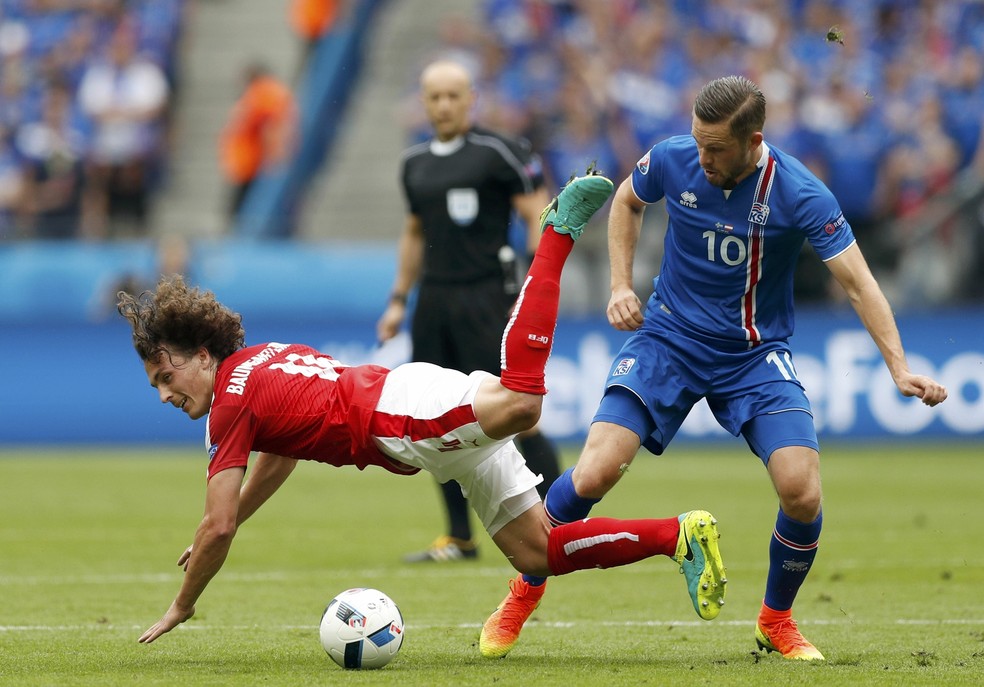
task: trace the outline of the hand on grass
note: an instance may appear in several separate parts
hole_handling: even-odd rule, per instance
[[[160,620],[142,634],[138,641],[141,643],[151,643],[160,636],[168,632],[173,628],[191,618],[195,612],[195,607],[193,606],[189,609],[184,609],[177,607],[176,602],[173,602],[168,610]]]

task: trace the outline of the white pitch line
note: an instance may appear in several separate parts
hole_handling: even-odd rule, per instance
[[[528,624],[527,629],[569,629],[585,625],[618,628],[653,627],[712,627],[705,621],[656,620],[644,621],[586,621],[535,621]],[[890,625],[908,625],[931,626],[948,625],[965,626],[984,625],[984,619],[900,619],[874,622],[845,620],[815,620],[798,622],[802,626],[816,626],[861,625],[869,626]],[[141,625],[116,625],[106,624],[52,625],[0,625],[0,632],[70,632],[99,630],[114,631],[118,630],[135,631],[145,628]],[[275,631],[307,630],[314,632],[318,629],[316,624],[296,625],[284,624],[275,626],[195,624],[177,626],[177,631],[253,631],[260,629]],[[481,623],[460,623],[456,624],[407,624],[407,629],[413,631],[459,629],[477,629],[481,627]],[[747,627],[753,626],[754,621],[748,620],[715,621],[714,626]]]
[[[114,584],[142,584],[173,583],[184,574],[175,566],[174,572],[76,575],[28,575],[22,576],[0,575],[0,586],[91,585]],[[284,582],[297,580],[335,578],[367,579],[421,577],[420,570],[407,570],[376,568],[372,569],[345,569],[329,570],[240,572],[224,571],[220,573],[220,579],[232,582]],[[511,578],[516,572],[507,568],[475,567],[462,565],[459,570],[445,569],[432,569],[426,572],[425,578],[449,578],[502,577]]]

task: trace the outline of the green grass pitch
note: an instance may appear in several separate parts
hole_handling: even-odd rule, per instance
[[[593,514],[620,517],[667,517],[700,506],[718,517],[729,580],[728,601],[717,621],[703,622],[695,615],[675,565],[663,557],[620,569],[583,571],[553,580],[514,652],[501,661],[483,660],[476,647],[480,624],[505,593],[511,569],[484,534],[478,562],[409,566],[400,563],[401,554],[430,542],[443,520],[430,476],[404,477],[303,463],[277,495],[241,529],[225,566],[199,601],[197,617],[148,646],[137,644],[138,635],[162,615],[180,584],[177,557],[190,542],[203,508],[205,453],[194,450],[0,450],[0,685],[478,685],[833,685],[977,685],[984,676],[984,456],[975,444],[827,445],[824,453],[825,527],[817,563],[796,604],[801,629],[828,657],[824,664],[801,664],[754,652],[753,623],[765,584],[767,547],[777,503],[761,464],[738,442],[698,447],[675,446],[664,458],[640,455],[623,480]],[[382,671],[345,672],[329,660],[318,642],[317,625],[324,606],[336,592],[352,586],[377,586],[398,602],[408,626],[401,654]]]

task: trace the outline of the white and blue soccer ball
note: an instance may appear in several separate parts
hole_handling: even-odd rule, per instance
[[[370,588],[353,588],[340,593],[327,605],[320,622],[320,640],[326,652],[340,666],[347,669],[374,669],[381,668],[390,662],[401,648],[405,632],[402,614],[391,598],[381,591]]]

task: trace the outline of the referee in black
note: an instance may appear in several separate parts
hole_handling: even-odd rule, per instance
[[[469,373],[478,369],[499,375],[501,337],[519,288],[515,255],[509,244],[509,223],[514,209],[527,226],[527,250],[531,255],[540,239],[539,214],[550,200],[544,188],[540,162],[525,141],[513,140],[473,125],[471,119],[476,96],[468,71],[458,63],[442,60],[427,65],[420,78],[421,98],[435,137],[403,152],[401,181],[409,210],[399,244],[397,272],[387,308],[376,326],[380,343],[396,335],[405,319],[408,295],[418,286],[411,326],[412,358]],[[407,562],[444,561],[475,558],[478,550],[472,536],[469,508],[457,482],[439,485],[447,511],[449,529],[426,549],[405,556]],[[516,438],[530,469],[545,479],[539,486],[541,497],[560,472],[556,448],[536,428]]]

